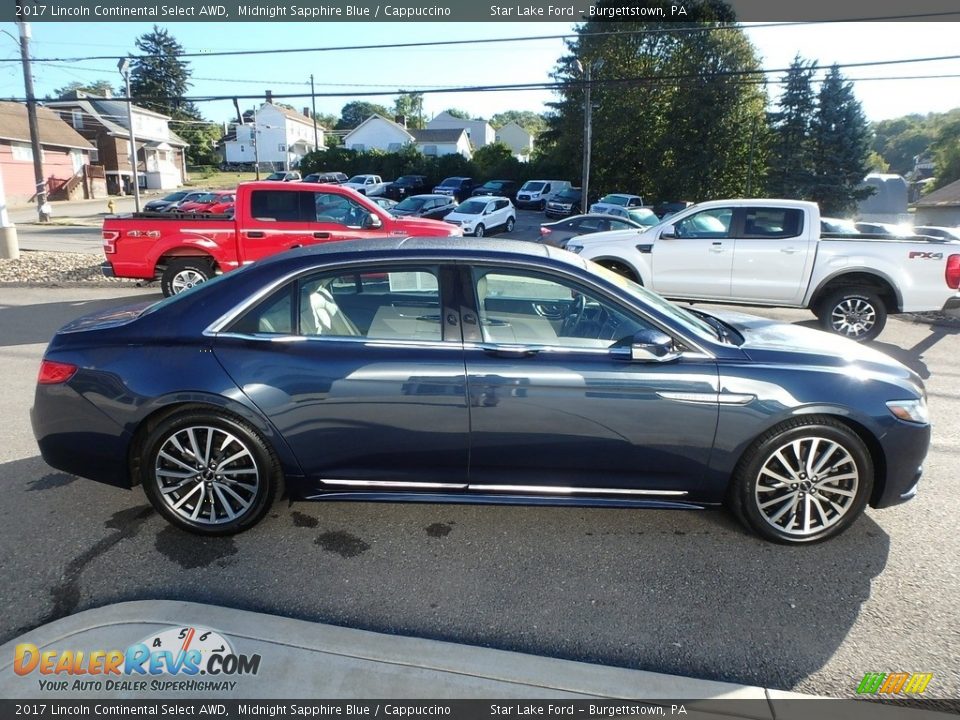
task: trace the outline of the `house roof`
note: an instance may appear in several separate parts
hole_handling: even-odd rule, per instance
[[[41,106],[37,106],[37,118],[41,145],[88,150],[93,148],[92,144],[84,138],[52,111]],[[0,138],[14,141],[31,142],[27,109],[25,105],[14,102],[0,102]]]
[[[532,133],[522,126],[515,121],[511,121],[499,128],[498,132],[508,128],[515,128],[521,131],[532,138]]]
[[[268,105],[270,105],[275,109],[286,117],[306,125],[313,127],[313,119],[306,116],[294,110],[270,103],[264,103],[261,107]],[[318,123],[318,128],[323,129],[322,124]]]
[[[74,99],[67,99],[45,102],[46,106],[53,109],[74,108],[81,110],[86,117],[94,119],[104,127],[110,135],[126,137],[130,134],[127,118],[127,102],[90,95]],[[167,127],[167,133],[163,135],[152,134],[141,131],[136,132],[137,141],[167,142],[172,145],[183,147],[190,145]],[[169,121],[169,117],[138,106],[131,106],[134,113]]]
[[[915,203],[915,207],[949,207],[960,206],[960,180],[957,180],[929,194],[922,197],[919,201]]]
[[[420,143],[457,143],[466,131],[462,128],[451,128],[449,129],[416,129],[408,131],[413,135],[415,142]]]
[[[344,136],[345,144],[348,138],[369,123],[374,122],[378,120],[389,125],[403,133],[413,142],[414,137],[411,133],[411,131],[395,122],[384,117],[378,114],[372,114],[356,127]]]

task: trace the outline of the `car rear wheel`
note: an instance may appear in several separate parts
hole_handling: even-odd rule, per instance
[[[474,235],[476,237],[483,237],[485,234],[485,230],[484,226],[481,224],[475,228]]]
[[[808,544],[826,540],[839,534],[852,524],[863,511],[873,489],[874,469],[869,452],[862,439],[847,426],[835,419],[810,417],[788,421],[760,437],[743,456],[734,473],[728,500],[732,510],[747,527],[766,539],[783,544]]]
[[[816,313],[822,327],[826,330],[860,342],[868,341],[877,337],[884,328],[887,317],[886,305],[875,292],[866,288],[851,287],[839,289],[829,294],[820,304]]]
[[[148,499],[157,511],[173,525],[193,533],[205,535],[229,535],[248,529],[261,519],[271,504],[280,480],[279,463],[269,447],[252,428],[230,415],[211,410],[185,410],[164,420],[152,430],[146,440],[140,460],[141,481]]]
[[[167,265],[161,277],[161,288],[164,296],[167,297],[178,294],[210,279],[214,273],[209,262],[200,258],[181,258],[171,260]]]
[[[515,220],[513,217],[509,217],[505,225],[505,229],[507,233],[512,232],[514,228],[515,224]]]

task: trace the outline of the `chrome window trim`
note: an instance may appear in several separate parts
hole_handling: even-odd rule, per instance
[[[492,484],[468,484],[467,490],[482,490],[498,492],[531,493],[563,495],[582,494],[649,495],[680,496],[688,495],[688,491],[676,490],[660,490],[638,489],[554,486],[503,485]]]
[[[269,334],[263,333],[253,334],[229,332],[219,332],[215,337],[265,342],[301,342],[306,343],[319,342],[338,342],[358,344],[379,347],[409,347],[446,349],[462,351],[463,345],[460,341],[454,340],[446,341],[416,340],[358,337],[354,336],[275,334]]]

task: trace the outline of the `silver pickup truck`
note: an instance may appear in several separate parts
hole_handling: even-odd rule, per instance
[[[808,308],[815,313],[824,329],[861,341],[874,338],[882,331],[888,314],[960,308],[960,243],[922,238],[895,238],[864,235],[822,233],[818,206],[812,202],[764,199],[738,199],[705,202],[691,207],[646,230],[622,230],[574,237],[566,247],[669,298],[735,304]]]

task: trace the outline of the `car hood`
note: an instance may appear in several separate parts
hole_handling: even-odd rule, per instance
[[[922,383],[918,375],[898,361],[882,352],[849,339],[819,330],[732,311],[719,311],[711,309],[707,314],[715,316],[734,327],[745,338],[740,348],[749,359],[755,362],[776,364],[787,363],[814,366],[856,369],[858,376],[882,375],[915,385],[921,391]]]
[[[483,215],[466,214],[453,211],[444,217],[444,221],[453,221],[471,223],[479,220]]]
[[[440,235],[456,236],[462,234],[459,228],[443,221],[409,216],[397,216],[395,219],[397,223],[403,230],[403,234],[416,235],[417,233],[424,232],[433,236]]]
[[[655,226],[643,229],[639,228],[620,230],[614,230],[585,234],[577,237],[577,244],[585,247],[596,245],[603,243],[617,243],[632,242],[636,244],[654,241],[655,235],[651,231]],[[611,215],[610,217],[619,217]]]

